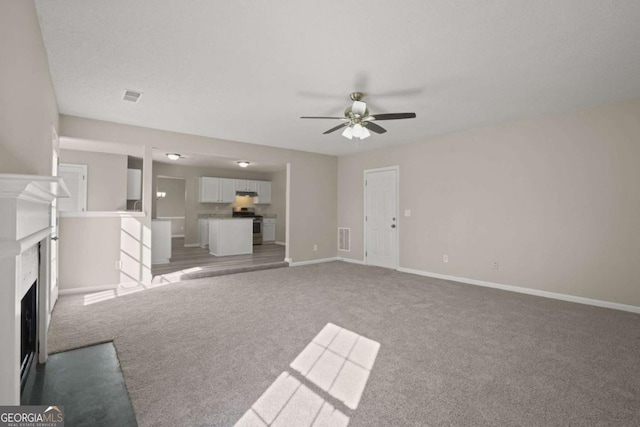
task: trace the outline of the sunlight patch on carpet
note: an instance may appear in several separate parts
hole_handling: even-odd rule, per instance
[[[342,402],[347,408],[355,410],[359,403],[380,347],[379,343],[329,322],[296,358],[290,366],[307,380],[334,398]],[[292,426],[309,427],[326,426],[347,427],[350,418],[288,372],[284,371],[235,425],[237,427]]]

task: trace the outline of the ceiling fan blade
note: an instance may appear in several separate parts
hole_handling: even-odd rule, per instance
[[[345,127],[349,125],[351,123],[347,122],[346,122],[339,125],[324,132],[322,133],[324,134],[328,134]]]
[[[416,118],[416,114],[414,113],[390,113],[386,114],[380,114],[372,115],[364,119],[368,121],[372,119],[375,120],[388,120],[405,119]]]
[[[381,134],[387,132],[386,129],[385,129],[378,125],[372,122],[362,122],[363,126],[367,127],[367,128],[376,133]]]
[[[340,119],[349,120],[345,117],[326,117],[322,116],[314,117],[306,116],[302,116],[301,119]]]

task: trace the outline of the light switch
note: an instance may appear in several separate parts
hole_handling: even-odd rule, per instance
[[[408,210],[404,210],[404,216],[406,217],[410,217],[411,215],[411,210],[407,209]]]

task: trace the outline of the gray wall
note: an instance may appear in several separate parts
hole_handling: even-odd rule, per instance
[[[185,217],[185,203],[186,181],[185,179],[177,179],[157,177],[156,174],[156,191],[160,191],[165,193],[166,197],[160,199],[156,198],[156,217]]]
[[[394,165],[400,166],[399,244],[401,267],[435,273],[640,306],[640,289],[637,272],[640,247],[640,98],[624,102],[564,115],[460,133],[400,147],[340,157],[338,171],[338,225],[352,228],[352,252],[339,255],[363,260],[363,170]],[[402,216],[405,209],[411,209],[411,217]],[[449,263],[443,263],[443,254],[449,255]],[[495,261],[499,261],[499,270],[492,269]]]
[[[60,150],[60,163],[66,163],[87,165],[87,211],[110,211],[125,210],[126,206],[127,174],[127,156],[125,155],[72,150]]]
[[[52,129],[58,127],[58,110],[49,72],[48,62],[33,1],[1,1],[0,6],[0,93],[0,173],[15,173],[45,175],[51,175],[52,153]]]
[[[157,218],[169,218],[171,225],[171,235],[174,237],[185,237],[186,223],[186,179],[166,178],[154,176],[157,188],[157,192],[165,192],[165,198],[155,198],[156,211],[153,216]]]

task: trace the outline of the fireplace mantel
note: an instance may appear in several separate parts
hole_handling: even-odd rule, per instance
[[[19,361],[20,357],[20,302],[28,287],[24,286],[26,269],[32,268],[34,250],[39,241],[43,243],[40,248],[41,260],[38,285],[39,299],[39,320],[40,361],[46,360],[46,344],[49,310],[48,302],[49,294],[49,275],[50,243],[48,237],[51,233],[51,204],[58,197],[69,197],[69,193],[63,181],[59,177],[26,175],[0,174],[0,344],[0,405],[20,405]]]

